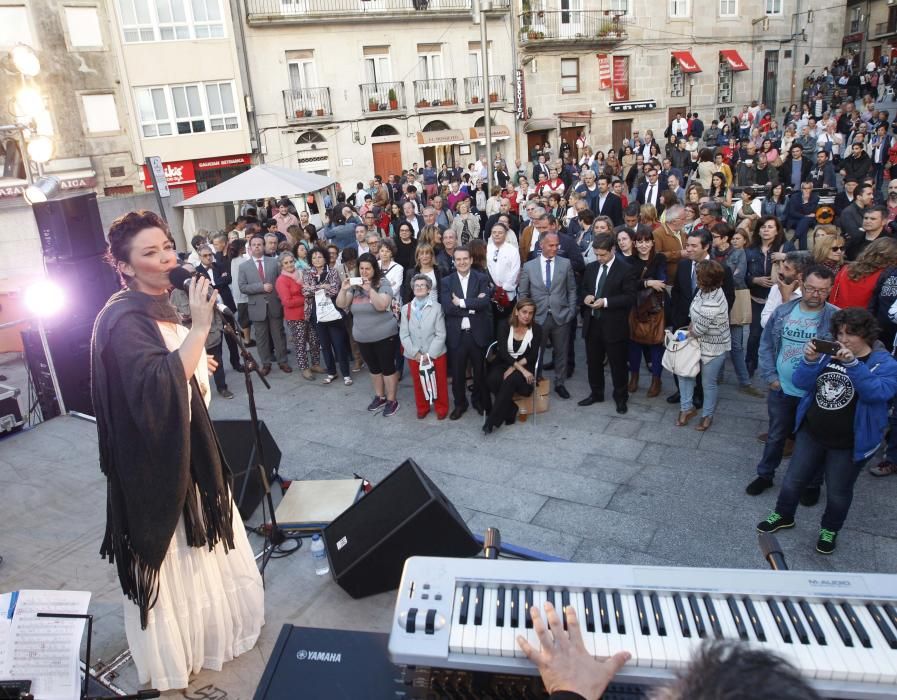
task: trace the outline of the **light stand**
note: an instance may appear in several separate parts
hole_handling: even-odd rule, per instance
[[[270,524],[265,529],[265,540],[260,571],[264,581],[264,572],[274,552],[278,550],[283,557],[298,550],[301,546],[301,540],[293,540],[297,543],[294,548],[283,550],[278,549],[287,539],[283,532],[277,524],[270,483],[266,471],[264,453],[251,373],[255,371],[266,388],[270,390],[270,385],[259,369],[257,362],[246,346],[241,333],[237,331],[234,324],[227,318],[223,318],[223,331],[236,341],[243,361],[243,372],[249,405],[250,419],[255,449],[257,472],[264,492],[263,511],[265,502],[270,512]]]

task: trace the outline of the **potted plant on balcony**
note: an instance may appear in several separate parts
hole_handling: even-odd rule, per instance
[[[425,108],[430,106],[430,105],[428,101],[424,99],[420,99],[415,105],[419,108]]]
[[[396,91],[394,89],[390,88],[388,92],[388,101],[390,110],[398,110],[398,104]]]
[[[379,105],[376,99],[374,98],[370,98],[369,101],[369,111],[373,112],[374,111],[378,111],[379,107]]]
[[[494,103],[498,101],[498,94],[495,92],[491,92],[489,95],[489,99],[490,103]]]
[[[316,116],[319,117],[323,117],[325,113],[324,109],[320,107],[316,109]]]

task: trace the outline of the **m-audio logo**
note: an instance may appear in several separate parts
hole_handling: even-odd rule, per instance
[[[331,663],[341,663],[341,653],[310,650],[301,649],[297,651],[296,656],[297,660],[302,661],[311,661]]]

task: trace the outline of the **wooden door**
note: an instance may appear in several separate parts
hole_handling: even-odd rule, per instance
[[[397,141],[395,142],[389,142],[372,144],[372,150],[374,165],[374,173],[380,175],[385,183],[390,174],[399,176],[402,170],[401,143]]]
[[[561,138],[566,140],[566,141],[570,147],[571,154],[574,159],[579,158],[576,149],[576,143],[579,132],[584,130],[584,127],[575,126],[577,127],[567,127],[561,128]],[[558,154],[560,147],[560,142],[558,145]]]
[[[623,139],[631,139],[633,119],[618,119],[612,121],[612,145],[614,149],[620,149]]]
[[[535,131],[527,133],[527,142],[528,146],[527,159],[533,161],[532,154],[537,147],[541,153],[541,148],[549,138],[549,131],[545,130],[540,131]]]

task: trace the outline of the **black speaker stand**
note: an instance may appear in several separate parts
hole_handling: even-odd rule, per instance
[[[276,558],[287,556],[298,550],[302,544],[301,539],[287,537],[277,524],[274,505],[266,467],[252,379],[252,373],[256,372],[266,388],[270,390],[270,385],[260,370],[257,362],[244,343],[242,335],[237,329],[235,324],[224,318],[223,331],[236,340],[243,362],[243,371],[249,407],[256,458],[256,470],[264,492],[262,507],[264,521],[265,504],[270,512],[270,525],[263,525],[265,532],[265,540],[260,570],[263,581],[266,568],[273,554],[277,552]],[[285,549],[281,546],[289,539],[295,543],[294,547]],[[279,473],[275,476],[279,480]]]

